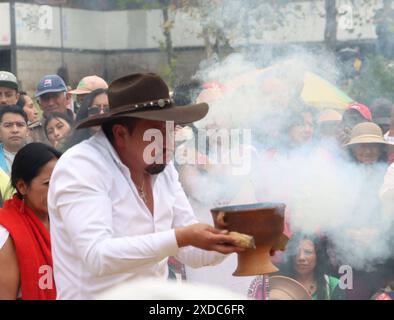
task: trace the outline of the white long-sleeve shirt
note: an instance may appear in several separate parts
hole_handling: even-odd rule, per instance
[[[173,165],[168,165],[162,173],[153,177],[154,214],[153,216],[140,197],[130,175],[130,171],[121,161],[118,155],[101,130],[94,137],[74,147],[65,153],[58,162],[52,175],[48,196],[48,207],[50,220],[54,275],[59,299],[91,299],[113,286],[128,280],[155,276],[160,282],[168,277],[167,256],[175,256],[182,262],[193,267],[198,267],[217,264],[223,260],[225,256],[218,253],[206,251],[192,247],[178,248],[174,228],[189,225],[197,222],[191,207],[179,182],[177,173]]]
[[[387,170],[386,175],[385,175],[383,184],[380,190],[380,200],[381,198],[384,213],[388,216],[393,216],[394,214],[394,163],[392,164],[391,164]]]

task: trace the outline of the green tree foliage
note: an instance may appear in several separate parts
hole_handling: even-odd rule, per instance
[[[174,0],[118,0],[118,4],[121,8],[126,9],[130,7],[130,6],[145,10],[158,9],[162,11],[163,21],[162,28],[164,39],[164,41],[158,41],[160,50],[166,54],[166,64],[159,67],[159,73],[170,86],[174,85],[175,78],[176,60],[176,56],[174,52],[173,47],[171,35],[171,31],[174,22],[172,13],[176,10],[179,5],[178,1]]]
[[[349,94],[351,96],[356,100],[369,106],[375,98],[382,97],[386,97],[394,102],[394,62],[378,55],[366,57],[360,75],[355,79],[354,79],[350,89]]]

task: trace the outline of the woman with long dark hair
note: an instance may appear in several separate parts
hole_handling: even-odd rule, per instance
[[[45,133],[51,145],[58,149],[58,150],[63,151],[64,147],[64,144],[71,133],[73,128],[73,119],[66,114],[58,112],[54,112],[49,115],[46,119],[44,126]]]
[[[45,300],[51,300],[56,298],[56,290],[53,277],[51,248],[47,202],[47,197],[50,177],[57,161],[62,154],[52,147],[41,143],[31,143],[22,148],[16,155],[12,166],[11,183],[16,192],[12,199],[5,201],[3,209],[0,209],[0,299]]]
[[[281,274],[292,278],[302,284],[308,291],[314,300],[340,300],[345,299],[345,293],[339,286],[339,280],[329,274],[331,274],[328,262],[329,260],[327,255],[325,242],[315,236],[299,234],[294,234],[286,250],[288,254],[286,262],[281,268]]]

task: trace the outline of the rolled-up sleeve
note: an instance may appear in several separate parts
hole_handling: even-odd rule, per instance
[[[115,237],[112,227],[112,200],[109,193],[110,183],[104,179],[112,176],[105,166],[98,163],[92,164],[90,159],[81,154],[78,158],[72,157],[78,164],[78,170],[69,170],[67,159],[61,159],[53,174],[50,186],[49,199],[54,205],[57,217],[56,218],[61,220],[65,231],[78,256],[85,262],[86,267],[92,275],[101,276],[127,272],[131,272],[135,269],[145,265],[157,263],[167,257],[179,253],[174,230],[170,230],[154,233],[133,236]]]

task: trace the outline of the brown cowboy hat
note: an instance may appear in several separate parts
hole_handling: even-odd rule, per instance
[[[110,120],[118,118],[127,118],[127,117],[161,121],[173,121],[177,124],[185,124],[197,121],[205,117],[208,111],[208,105],[205,103],[194,104],[185,106],[175,106],[171,100],[168,87],[162,79],[158,75],[151,73],[136,73],[120,78],[112,82],[109,87],[108,92],[110,111],[106,113],[95,115],[83,120],[77,124],[77,128],[85,128],[100,125]]]
[[[269,296],[269,300],[312,300],[312,297],[304,286],[295,280],[291,278],[283,276],[273,276],[269,278],[269,289],[270,287]]]

